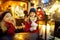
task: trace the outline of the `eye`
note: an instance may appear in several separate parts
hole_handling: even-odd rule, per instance
[[[5,16],[8,17],[10,16]]]

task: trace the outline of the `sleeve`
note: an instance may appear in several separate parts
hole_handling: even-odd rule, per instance
[[[13,24],[8,22],[6,22],[7,32],[9,34],[14,34],[15,32],[15,28]]]
[[[26,22],[25,21],[25,26],[24,31],[29,32],[30,30],[31,24],[29,24]]]

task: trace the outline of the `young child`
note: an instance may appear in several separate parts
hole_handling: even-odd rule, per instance
[[[36,14],[39,19],[40,20],[44,20],[45,18],[45,14],[42,8],[40,7],[38,7],[37,10],[37,14]]]
[[[36,33],[38,32],[38,28],[37,30],[38,26],[38,23],[36,13],[37,12],[33,9],[31,9],[29,13],[31,24],[30,31]]]

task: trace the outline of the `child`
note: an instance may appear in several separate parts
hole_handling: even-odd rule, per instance
[[[1,17],[1,28],[4,35],[5,36],[8,37],[4,39],[3,38],[5,37],[1,38],[3,39],[1,40],[7,40],[7,38],[9,39],[10,37],[10,40],[12,40],[12,37],[15,33],[15,27],[11,22],[10,24],[10,19],[12,15],[11,14],[9,11],[7,11],[3,13]]]
[[[38,32],[38,28],[37,30],[38,26],[38,23],[36,13],[37,12],[33,9],[31,9],[29,13],[31,24],[30,31],[36,33]]]

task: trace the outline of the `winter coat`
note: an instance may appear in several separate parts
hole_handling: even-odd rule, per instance
[[[6,30],[7,34],[14,35],[15,33],[15,28],[12,23],[6,22],[5,21],[5,25],[7,28],[7,32]]]
[[[38,33],[38,26],[36,30],[31,31],[30,29],[32,26],[31,27],[32,22],[27,23],[29,22],[25,22],[25,26],[24,31],[27,32]],[[37,24],[37,21],[36,22]]]

